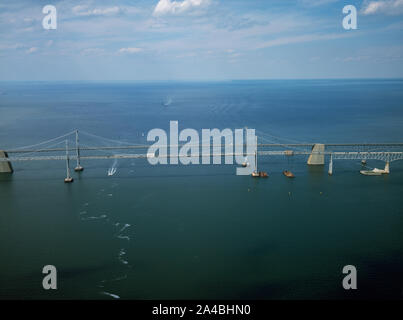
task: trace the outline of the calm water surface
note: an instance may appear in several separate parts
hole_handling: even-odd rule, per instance
[[[106,174],[114,161],[84,161],[85,172],[74,174],[75,182],[69,186],[64,184],[65,167],[63,162],[14,162],[14,175],[0,175],[0,299],[47,299],[113,299],[109,293],[124,299],[210,298],[215,299],[303,299],[372,297],[383,298],[402,298],[403,276],[403,161],[392,162],[389,176],[369,177],[360,175],[361,164],[357,161],[335,160],[333,177],[328,177],[326,168],[307,167],[306,158],[260,157],[259,166],[271,175],[268,180],[255,180],[248,176],[235,176],[235,166],[150,166],[146,160],[118,160],[116,174],[110,177]],[[108,138],[143,144],[148,131],[154,128],[168,129],[170,120],[179,120],[179,128],[256,128],[262,134],[259,143],[275,135],[282,142],[403,142],[403,80],[318,80],[314,81],[255,81],[187,83],[115,83],[0,83],[0,149],[8,149],[37,143],[77,129]],[[57,266],[59,279],[57,292],[42,290],[42,267],[49,264]],[[358,292],[342,290],[342,267],[349,263],[358,268]],[[83,145],[100,145],[100,140],[82,135]],[[293,180],[286,179],[280,172],[288,167],[297,177]],[[367,161],[370,167],[383,167],[383,162]]]

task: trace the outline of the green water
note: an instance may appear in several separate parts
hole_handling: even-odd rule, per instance
[[[328,176],[326,167],[308,167],[304,157],[295,157],[290,162],[284,158],[259,158],[259,167],[269,172],[268,180],[235,175],[235,166],[150,166],[146,160],[120,160],[115,176],[106,176],[112,161],[83,161],[84,173],[74,173],[75,182],[69,185],[63,183],[65,171],[64,162],[14,162],[15,173],[0,176],[0,299],[112,299],[107,292],[125,299],[248,299],[401,298],[403,281],[403,183],[403,163],[392,162],[390,175],[370,177],[358,174],[361,167],[359,161],[335,160],[333,177]],[[279,105],[282,100],[285,108],[301,108],[300,117],[291,117],[289,130],[298,133],[287,136],[303,141],[344,142],[359,141],[399,141],[402,131],[401,93],[401,83],[366,83],[355,86],[356,101],[350,109],[329,110],[332,120],[324,120],[325,129],[317,136],[320,126],[313,120],[319,109],[337,85],[337,94],[344,89],[340,83],[324,85],[322,100],[313,94],[318,84],[292,84],[270,83],[235,85],[177,85],[172,105],[167,108],[159,103],[172,87],[151,85],[124,85],[110,92],[107,85],[76,92],[67,85],[49,96],[46,85],[40,90],[15,85],[2,88],[10,94],[1,97],[2,129],[0,137],[6,147],[26,145],[59,135],[77,127],[109,138],[141,141],[141,133],[156,127],[167,127],[169,120],[179,120],[182,127],[209,128],[241,128],[241,124],[282,135],[287,132]],[[342,289],[342,267],[350,263],[358,269],[358,290],[353,292]],[[361,94],[370,90],[384,96],[385,87],[391,90],[390,99],[384,103],[385,112],[378,122],[374,122],[378,113],[374,96],[372,106]],[[42,289],[42,267],[49,264],[58,269],[58,290]],[[292,86],[304,93],[301,99],[284,95]],[[297,177],[293,180],[287,179],[281,173],[286,165]],[[262,117],[245,117],[248,100],[253,111]],[[368,167],[383,167],[383,162],[368,160]],[[373,129],[378,126],[384,128],[383,135],[376,136]],[[346,83],[345,90],[355,92]],[[272,109],[272,118],[264,117]],[[363,114],[371,121],[363,123]],[[366,101],[365,112],[361,101]]]

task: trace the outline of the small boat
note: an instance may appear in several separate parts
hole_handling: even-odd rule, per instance
[[[360,173],[364,175],[377,176],[379,176],[386,173],[386,171],[381,169],[374,168],[373,170],[361,170]]]
[[[362,161],[361,159],[361,164],[363,165],[367,165],[365,164],[367,163],[365,159],[363,159]]]
[[[374,168],[373,170],[361,170],[360,173],[364,175],[373,176],[379,176],[383,174],[389,174],[389,162],[386,162],[385,168],[383,169]]]
[[[112,176],[116,173],[117,169],[118,168],[114,167],[109,169],[108,170],[108,176]]]
[[[382,175],[382,172],[380,172],[372,170],[361,170],[360,173],[364,175],[373,176],[378,176]]]
[[[268,176],[267,172],[263,171],[258,171],[257,168],[257,150],[255,153],[255,169],[252,173],[251,176],[254,177],[258,177],[267,178]],[[257,143],[257,136],[256,138],[256,145]],[[245,157],[245,163],[247,159]],[[248,162],[247,165],[249,165]]]
[[[261,171],[256,171],[252,172],[251,176],[254,177],[268,178],[268,176],[267,172]]]
[[[284,169],[283,173],[286,177],[290,178],[294,178],[295,177],[293,173],[291,171],[285,170]]]

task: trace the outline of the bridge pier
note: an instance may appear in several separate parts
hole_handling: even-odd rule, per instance
[[[330,159],[328,173],[329,177],[330,176],[333,174],[333,158],[331,154]]]
[[[390,172],[390,168],[389,161],[386,161],[385,168],[384,169],[385,173],[389,174]]]
[[[11,173],[13,172],[13,168],[12,167],[11,162],[7,161],[0,161],[0,173]],[[7,152],[0,150],[0,158],[8,158]]]
[[[318,144],[314,144],[312,151],[308,159],[307,164],[310,165],[324,165],[325,163],[325,159],[324,161],[325,156],[324,152],[325,150],[325,146],[326,145],[317,143]]]

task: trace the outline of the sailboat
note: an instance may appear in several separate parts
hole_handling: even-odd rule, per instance
[[[248,159],[246,156],[244,159],[244,162],[242,163],[242,167],[246,167],[249,166]]]

